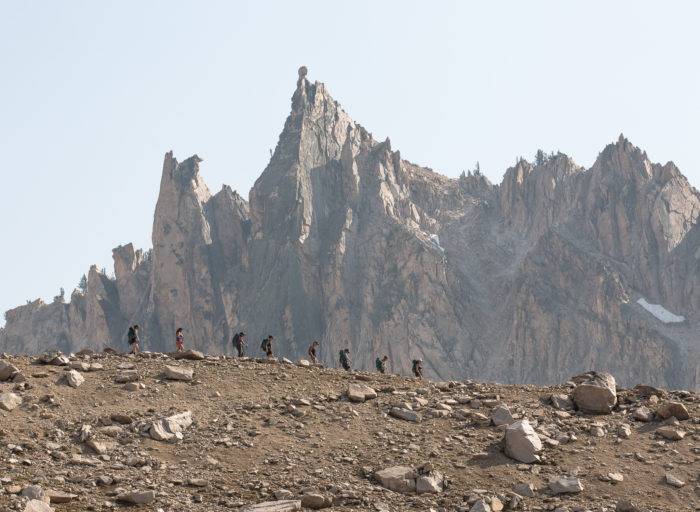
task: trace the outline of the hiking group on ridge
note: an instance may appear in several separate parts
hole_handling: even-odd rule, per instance
[[[134,325],[129,327],[127,337],[130,348],[130,354],[137,355],[140,351],[140,346],[139,325]],[[235,333],[231,341],[238,358],[246,357],[246,350],[247,344],[245,332],[241,331]],[[349,348],[345,348],[339,351],[338,360],[340,367],[349,372],[352,371],[352,360]],[[269,335],[262,340],[260,347],[266,358],[270,359],[274,357],[273,347],[274,335]],[[315,340],[309,345],[307,352],[310,362],[315,365],[319,363],[317,350],[320,345],[319,341]],[[375,359],[375,370],[382,374],[386,374],[389,358],[386,354]],[[175,333],[175,343],[177,352],[184,352],[184,329],[180,326]],[[422,359],[414,359],[412,362],[412,372],[414,377],[421,379],[423,378],[423,364]]]

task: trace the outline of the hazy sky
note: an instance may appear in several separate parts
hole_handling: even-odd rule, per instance
[[[697,2],[587,1],[440,2],[376,1],[329,2],[137,1],[0,1],[0,164],[2,243],[0,254],[0,307],[2,311],[40,296],[49,301],[62,285],[69,294],[92,263],[111,269],[111,248],[132,241],[139,247],[148,247],[164,152],[172,149],[180,160],[196,152],[203,159],[202,172],[212,192],[227,183],[245,195],[266,164],[288,112],[299,65],[308,65],[310,79],[326,82],[334,98],[378,139],[389,136],[403,157],[454,177],[479,161],[483,172],[496,182],[519,155],[532,158],[537,148],[567,152],[580,164],[590,165],[600,150],[622,132],[657,162],[675,161],[696,187],[700,184],[700,31],[696,30],[700,12]]]

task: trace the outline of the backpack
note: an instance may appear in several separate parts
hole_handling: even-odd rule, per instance
[[[268,345],[268,339],[266,338],[262,340],[261,346],[261,350],[266,351],[267,351]]]
[[[135,330],[132,328],[134,327],[129,327],[128,334],[128,342],[130,345],[133,341],[135,337]]]
[[[380,358],[376,358],[375,363],[376,369],[380,371],[381,371],[383,367],[383,364]]]
[[[232,343],[235,347],[238,343],[240,338],[240,334],[238,333],[236,333],[233,338],[232,341]]]

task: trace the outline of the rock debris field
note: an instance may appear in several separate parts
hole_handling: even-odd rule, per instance
[[[681,390],[669,391],[642,385],[620,390],[611,374],[586,373],[556,387],[458,382],[430,382],[396,376],[322,368],[303,361],[237,359],[207,356],[193,350],[179,354],[144,353],[138,356],[83,351],[77,354],[48,353],[38,357],[4,356],[0,359],[0,510],[33,512],[127,510],[284,512],[297,510],[483,512],[507,510],[615,512],[700,510],[700,401],[696,393]]]

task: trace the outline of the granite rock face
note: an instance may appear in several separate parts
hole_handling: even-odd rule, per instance
[[[109,345],[125,351],[127,326],[141,324],[142,349],[173,350],[175,328],[184,327],[187,347],[213,353],[232,353],[231,336],[242,329],[248,334],[248,353],[256,355],[261,337],[275,335],[275,354],[298,360],[313,338],[321,341],[320,362],[334,364],[339,349],[350,346],[354,367],[370,369],[377,354],[388,354],[393,371],[409,372],[412,359],[422,357],[427,376],[443,379],[466,377],[536,383],[562,382],[571,375],[593,370],[613,373],[622,386],[644,383],[660,386],[694,388],[700,387],[700,315],[700,196],[672,163],[657,165],[623,137],[603,150],[591,168],[583,169],[564,154],[540,155],[533,163],[520,159],[496,186],[477,171],[453,180],[403,159],[388,140],[378,141],[341,108],[322,83],[312,83],[301,73],[292,100],[292,107],[270,162],[254,185],[247,201],[227,186],[212,196],[200,174],[201,159],[197,155],[179,163],[170,152],[165,157],[152,234],[153,250],[143,253],[130,244],[113,249],[115,278],[90,269],[87,290],[74,292],[69,303],[36,301],[6,312],[6,325],[0,332],[0,351],[37,353],[53,347],[66,352]]]

